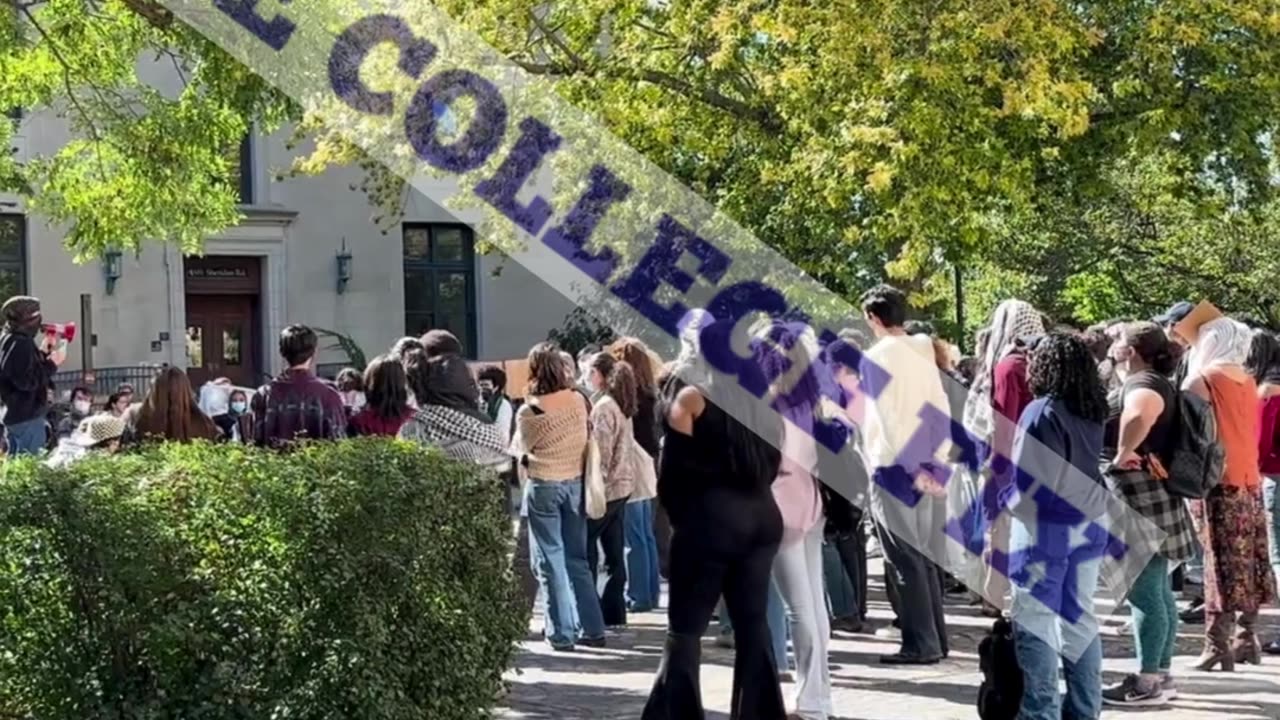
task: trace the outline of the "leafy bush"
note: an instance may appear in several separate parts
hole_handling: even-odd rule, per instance
[[[508,570],[510,527],[495,478],[429,451],[393,441],[373,439],[304,446],[286,455],[227,445],[161,446],[128,456],[91,459],[62,472],[27,461],[10,463],[0,486],[0,717],[54,719],[113,718],[393,719],[448,720],[485,717],[502,687],[501,676],[528,621]]]
[[[617,337],[615,332],[582,306],[578,306],[567,314],[561,327],[549,330],[547,340],[555,343],[562,349],[575,356],[583,349],[593,344],[603,346],[613,342]]]

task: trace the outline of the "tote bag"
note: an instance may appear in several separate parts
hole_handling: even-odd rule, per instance
[[[654,460],[642,446],[632,437],[630,445],[630,454],[633,471],[634,482],[633,489],[629,502],[637,502],[651,499],[657,496],[657,478]]]
[[[600,452],[598,444],[592,432],[590,420],[590,404],[588,404],[587,436],[588,440],[585,450],[583,468],[585,513],[589,519],[599,520],[605,516],[607,509],[607,499],[604,478],[600,460]]]

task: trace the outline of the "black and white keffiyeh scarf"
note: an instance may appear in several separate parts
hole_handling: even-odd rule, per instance
[[[438,447],[449,457],[453,459],[503,469],[512,461],[497,425],[491,422],[485,422],[471,414],[439,405],[425,405],[414,412],[413,416],[402,426],[399,436],[403,439]]]

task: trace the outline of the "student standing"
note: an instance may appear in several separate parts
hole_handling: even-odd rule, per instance
[[[772,566],[782,535],[782,520],[770,488],[780,466],[781,423],[772,411],[762,413],[753,427],[765,433],[766,440],[712,403],[698,386],[690,385],[678,390],[665,413],[666,427],[659,476],[659,499],[669,514],[672,526],[668,639],[657,678],[641,719],[646,720],[702,720],[704,716],[699,682],[701,641],[721,594],[734,623],[735,660],[730,720],[783,720],[785,712],[766,620],[766,602]],[[760,382],[766,382],[752,363],[743,372],[756,373]]]
[[[605,647],[605,625],[587,557],[587,526],[583,501],[584,457],[589,435],[589,402],[572,385],[572,370],[554,344],[540,343],[532,348],[528,357],[530,380],[527,400],[517,413],[517,430],[523,453],[522,461],[529,478],[526,490],[527,520],[532,551],[538,560],[540,584],[547,597],[545,636],[554,650],[569,651],[577,645]]]
[[[866,358],[880,368],[892,368],[897,380],[886,385],[868,408],[865,438],[871,478],[870,504],[885,557],[890,594],[896,598],[902,645],[897,653],[880,657],[881,663],[903,665],[935,664],[948,655],[941,577],[936,564],[917,548],[928,547],[938,529],[934,527],[936,516],[935,504],[946,494],[932,474],[936,458],[912,455],[909,441],[919,424],[919,414],[927,403],[945,413],[950,406],[936,367],[932,340],[927,336],[909,336],[903,328],[907,312],[907,298],[900,290],[881,284],[862,295],[862,311],[878,341],[866,352]],[[925,447],[946,449],[949,443],[950,427],[929,427],[936,436]]]
[[[1076,544],[1071,538],[1082,512],[1088,517],[1103,510],[1106,494],[1097,460],[1101,452],[1107,407],[1105,390],[1088,346],[1076,336],[1054,333],[1043,339],[1030,358],[1028,379],[1034,397],[1020,419],[1012,460],[1041,483],[1010,510],[1011,576],[1037,572],[1033,589],[1020,584],[1013,588],[1011,615],[1014,623],[1018,659],[1023,675],[1024,689],[1019,720],[1060,720],[1064,718],[1097,719],[1101,711],[1101,642],[1093,605],[1106,538],[1088,539]],[[1067,688],[1065,700],[1059,694],[1059,661],[1061,657]]]
[[[591,359],[588,371],[588,385],[597,398],[591,409],[591,433],[599,453],[600,468],[604,480],[606,511],[602,518],[588,520],[587,556],[595,585],[599,566],[599,549],[603,547],[605,570],[608,578],[600,598],[601,609],[606,627],[626,626],[627,612],[625,594],[627,571],[625,551],[625,526],[629,500],[636,481],[633,430],[632,422],[636,412],[635,380],[629,363],[615,361],[611,354],[598,353]]]
[[[1205,649],[1194,667],[1199,670],[1233,670],[1236,657],[1255,662],[1259,654],[1256,626],[1260,607],[1275,598],[1275,582],[1269,562],[1266,524],[1262,501],[1258,441],[1258,390],[1256,381],[1244,369],[1252,333],[1246,326],[1229,318],[1222,317],[1205,323],[1192,340],[1184,388],[1212,403],[1221,443],[1226,453],[1222,482],[1202,500],[1191,501],[1192,516],[1197,519],[1204,558],[1204,585],[1206,625]]]

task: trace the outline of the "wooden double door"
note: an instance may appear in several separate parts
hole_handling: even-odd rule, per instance
[[[186,342],[189,378],[196,388],[210,380],[224,376],[237,386],[254,387],[262,383],[258,360],[259,354],[255,343],[256,333],[257,295],[187,295],[186,300]]]

